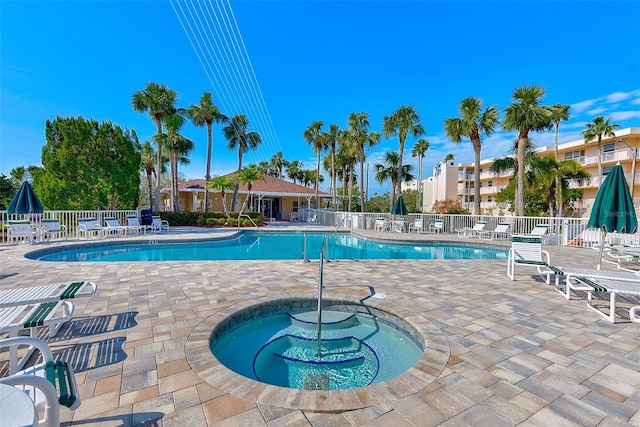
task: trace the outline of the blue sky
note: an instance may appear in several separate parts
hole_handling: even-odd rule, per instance
[[[458,117],[457,104],[465,97],[476,96],[504,111],[516,86],[538,84],[546,88],[545,104],[571,104],[571,119],[561,126],[560,143],[576,140],[586,124],[598,115],[610,117],[624,128],[640,125],[640,1],[445,1],[213,1],[0,1],[0,173],[8,174],[14,166],[40,164],[45,121],[60,115],[107,120],[136,131],[142,143],[153,135],[156,128],[147,115],[131,110],[131,95],[151,81],[165,84],[179,93],[178,106],[186,107],[197,102],[204,91],[210,91],[225,114],[247,113],[252,128],[263,135],[262,149],[246,155],[245,164],[269,159],[277,150],[288,160],[303,160],[306,168],[315,169],[315,156],[301,134],[316,119],[346,127],[349,113],[367,111],[373,131],[380,131],[382,117],[409,103],[417,108],[431,145],[424,162],[424,177],[450,152],[458,162],[471,162],[474,156],[468,140],[455,146],[444,136],[444,118]],[[187,178],[202,178],[205,168],[206,130],[187,124],[182,132],[196,143],[190,164],[179,168]],[[228,150],[220,129],[214,131],[213,176],[234,171],[238,155]],[[506,155],[516,134],[499,131],[483,142],[482,158]],[[388,149],[397,149],[397,138],[385,139],[368,153],[369,162],[376,163]],[[553,145],[553,133],[533,134],[535,146]],[[228,48],[244,61],[245,68],[238,68],[224,53]],[[370,193],[389,190],[390,183],[380,186],[370,179]],[[417,163],[408,153],[414,141],[408,139],[404,162]],[[217,37],[216,24],[228,29],[227,38]]]

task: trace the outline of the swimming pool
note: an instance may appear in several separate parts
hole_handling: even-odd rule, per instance
[[[36,251],[25,256],[43,261],[76,262],[151,261],[237,260],[288,260],[303,259],[303,251],[308,259],[318,259],[325,235],[327,239],[325,252],[328,258],[336,260],[388,260],[405,259],[409,260],[456,259],[473,259],[490,260],[507,258],[507,250],[487,247],[459,245],[447,243],[396,243],[367,240],[348,233],[320,233],[262,232],[246,231],[233,238],[193,242],[123,242],[86,245],[75,245],[52,252],[50,250]]]

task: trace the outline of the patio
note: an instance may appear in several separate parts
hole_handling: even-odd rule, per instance
[[[323,413],[290,408],[296,392],[267,393],[259,384],[246,391],[246,381],[234,374],[227,375],[225,388],[211,385],[189,365],[188,355],[194,332],[219,311],[235,306],[287,295],[312,295],[317,287],[317,263],[297,261],[214,261],[135,263],[52,263],[27,260],[23,254],[41,247],[23,244],[0,247],[0,288],[60,282],[76,279],[91,280],[99,285],[97,295],[76,301],[76,315],[50,342],[54,354],[74,365],[83,403],[74,413],[63,408],[60,419],[74,425],[119,426],[148,425],[152,426],[261,425],[331,426],[530,425],[640,425],[640,356],[639,325],[626,322],[611,324],[587,309],[584,298],[567,300],[526,270],[519,271],[514,283],[506,277],[506,261],[342,261],[325,264],[325,298],[337,297],[359,299],[369,295],[369,286],[388,297],[373,304],[387,310],[425,316],[434,332],[433,343],[442,338],[446,348],[436,349],[446,355],[442,366],[432,366],[437,378],[424,388],[398,399],[393,388],[366,388],[351,392],[350,403],[361,408],[347,411],[338,409],[346,403],[330,401],[328,392],[316,391],[317,401],[326,401]],[[591,249],[548,246],[553,261],[577,267],[594,267],[597,253]],[[201,238],[234,232],[225,230],[172,227],[169,233],[127,237],[128,241],[174,239],[178,236]],[[470,242],[467,238],[450,235],[423,235],[358,231],[381,238]],[[291,223],[266,227],[323,230],[321,226]],[[78,243],[72,240],[53,242],[48,246]],[[485,244],[509,245],[509,241],[481,242]]]

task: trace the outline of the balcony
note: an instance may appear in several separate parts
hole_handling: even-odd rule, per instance
[[[602,154],[601,158],[602,164],[621,161],[632,160],[633,158],[633,153],[631,149],[626,148],[621,150],[616,150],[608,152]],[[598,156],[594,154],[594,155],[583,156],[574,158],[581,166],[592,166],[597,165],[598,160]]]
[[[582,185],[580,185],[579,181],[574,179],[568,180],[569,188],[598,188],[602,182],[599,177],[597,173],[589,179],[582,180]],[[632,180],[632,175],[629,173],[625,173],[625,178],[629,184]],[[636,173],[636,178],[634,182],[636,186],[640,184],[640,173]],[[607,177],[605,176],[603,179]]]

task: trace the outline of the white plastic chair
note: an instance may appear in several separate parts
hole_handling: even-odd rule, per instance
[[[63,237],[67,240],[67,227],[60,223],[59,219],[55,218],[46,218],[41,220],[42,228],[42,236],[44,240],[50,239],[56,237]]]
[[[23,336],[5,339],[0,341],[0,347],[7,347],[17,350],[17,346],[29,346],[36,349],[41,353],[43,361],[29,368],[13,373],[6,377],[0,378],[0,383],[16,387],[24,392],[32,399],[37,410],[43,412],[43,419],[39,420],[38,426],[53,426],[58,427],[60,423],[60,406],[63,405],[74,411],[80,406],[81,402],[77,392],[77,384],[72,367],[63,361],[54,361],[52,352],[46,343],[36,338]]]
[[[29,220],[8,220],[9,227],[7,234],[8,233],[9,244],[16,242],[22,241],[26,242],[33,243],[37,240],[37,234]]]
[[[549,252],[542,249],[542,240],[541,236],[520,235],[511,235],[512,243],[508,253],[507,268],[507,274],[511,280],[515,280],[515,269],[517,265],[531,267],[535,267],[541,276],[546,277],[545,282],[550,285],[551,275],[559,274],[559,270],[551,266],[551,258]]]

